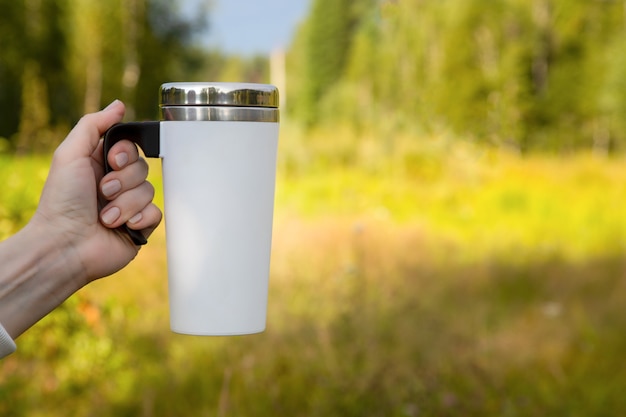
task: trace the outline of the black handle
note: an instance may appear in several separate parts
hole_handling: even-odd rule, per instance
[[[153,121],[147,122],[138,122],[122,123],[114,125],[106,131],[103,137],[104,139],[103,148],[105,168],[105,175],[113,170],[109,164],[107,156],[113,145],[123,139],[129,140],[140,146],[146,157],[159,157],[160,151],[160,122]],[[140,231],[131,229],[124,225],[119,228],[127,233],[135,245],[145,245],[147,240]]]

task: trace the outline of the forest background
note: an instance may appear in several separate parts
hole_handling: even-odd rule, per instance
[[[626,203],[626,0],[315,0],[285,53],[285,72],[267,332],[261,335],[236,338],[191,338],[168,332],[164,231],[161,226],[130,268],[82,290],[18,340],[19,352],[0,362],[0,414],[9,416],[102,415],[394,415],[613,415],[626,411],[624,359],[626,344],[626,221],[621,213]],[[201,46],[197,36],[205,30],[210,4],[190,18],[181,14],[179,2],[162,0],[90,1],[0,0],[0,238],[6,238],[25,224],[34,211],[53,150],[83,113],[95,111],[118,97],[128,105],[127,120],[155,119],[158,85],[168,81],[273,81],[270,56],[233,56]],[[152,160],[150,179],[160,191],[160,165]]]
[[[623,146],[626,126],[622,116],[626,108],[624,35],[626,30],[624,2],[618,1],[498,0],[487,4],[482,0],[456,1],[313,1],[309,15],[303,22],[287,52],[288,103],[284,113],[309,127],[337,123],[359,130],[377,128],[423,132],[452,132],[461,139],[527,150],[548,149],[560,152],[588,148],[609,150]],[[2,18],[2,32],[0,105],[4,111],[0,126],[0,135],[12,150],[38,150],[53,147],[51,132],[64,131],[86,112],[94,111],[118,96],[129,105],[129,118],[155,118],[154,92],[164,80],[237,80],[269,82],[269,56],[240,57],[202,48],[197,35],[207,30],[208,5],[194,14],[193,21],[181,14],[176,2],[135,0],[106,2],[26,0],[6,3]]]

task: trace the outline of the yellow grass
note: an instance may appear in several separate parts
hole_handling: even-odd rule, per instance
[[[311,136],[289,129],[281,139],[267,332],[256,336],[224,338],[186,337],[169,333],[164,229],[159,228],[133,264],[120,273],[87,287],[20,339],[18,353],[0,363],[0,413],[4,415],[303,415],[309,416],[384,415],[396,416],[497,415],[614,415],[626,411],[623,389],[626,377],[621,371],[626,331],[623,308],[626,302],[625,264],[626,222],[622,213],[626,203],[626,162],[623,157],[604,158],[588,154],[525,157],[434,137],[393,137],[393,146],[369,137],[334,137],[334,146],[351,150],[338,160],[326,133]],[[0,181],[9,185],[0,198],[4,235],[16,229],[34,207],[36,190],[20,191],[40,183],[47,159],[5,159],[0,160]],[[160,188],[158,161],[154,161],[151,179]]]

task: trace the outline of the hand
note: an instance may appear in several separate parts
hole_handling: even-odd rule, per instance
[[[161,221],[162,213],[152,202],[155,190],[147,180],[148,166],[138,153],[136,146],[130,141],[120,141],[109,151],[108,160],[114,171],[104,176],[102,142],[101,137],[108,128],[121,121],[125,110],[123,103],[115,101],[102,111],[84,116],[56,150],[37,211],[31,222],[47,230],[60,241],[61,247],[67,247],[71,255],[69,259],[76,263],[81,270],[79,275],[85,284],[95,279],[112,274],[126,265],[136,256],[139,247],[135,246],[126,234],[115,229],[123,224],[142,232],[147,238]]]
[[[161,211],[151,202],[155,191],[146,180],[148,166],[138,155],[136,146],[128,141],[120,141],[111,149],[108,158],[114,170],[104,177],[102,135],[112,125],[121,121],[125,110],[122,102],[116,101],[102,111],[84,116],[56,150],[37,210],[30,222],[19,232],[0,243],[0,321],[10,336],[15,338],[59,305],[76,291],[93,280],[112,274],[128,264],[136,255],[139,249],[126,234],[114,229],[124,223],[148,236],[161,221]]]

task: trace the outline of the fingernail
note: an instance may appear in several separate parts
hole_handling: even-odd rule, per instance
[[[139,212],[128,220],[129,223],[137,223],[141,220],[143,216],[142,216],[141,212]]]
[[[104,108],[104,110],[109,110],[109,109],[114,107],[121,101],[117,99],[114,100],[114,101],[110,103],[107,107]]]
[[[110,197],[115,194],[121,190],[121,184],[119,180],[112,180],[102,185],[102,194],[106,197]]]
[[[123,167],[127,164],[129,159],[127,154],[125,153],[120,153],[115,156],[115,160],[118,166],[118,168],[122,168]]]
[[[102,222],[106,224],[111,224],[116,221],[119,217],[121,213],[119,208],[115,207],[111,207],[110,209],[103,213],[102,212],[101,218]]]

